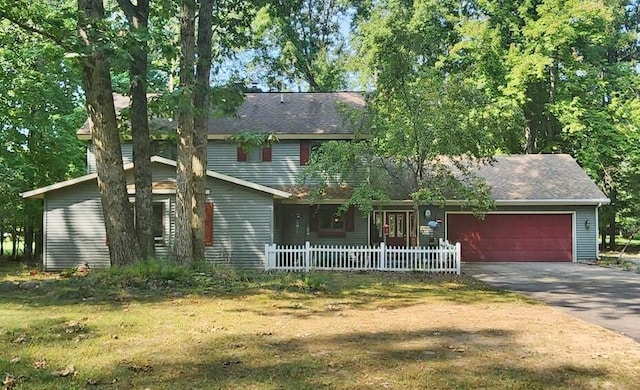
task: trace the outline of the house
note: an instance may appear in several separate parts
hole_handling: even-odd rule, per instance
[[[392,246],[422,245],[441,238],[462,242],[462,253],[464,261],[573,261],[597,258],[598,207],[609,201],[569,155],[498,156],[493,164],[482,167],[478,173],[489,183],[497,207],[482,220],[476,219],[455,202],[448,202],[446,208],[421,204],[416,213],[410,200],[393,200],[380,205],[371,215],[352,209],[339,218],[334,213],[343,201],[339,194],[315,205],[295,187],[297,176],[308,162],[315,144],[328,140],[350,140],[354,135],[339,114],[338,103],[361,108],[365,103],[361,94],[350,92],[331,93],[249,93],[234,118],[215,118],[209,122],[207,187],[206,260],[238,267],[259,268],[264,267],[266,243],[301,244],[309,241],[315,244],[367,245],[383,234],[382,227],[387,225],[386,243]],[[70,268],[86,260],[91,266],[108,266],[109,260],[95,171],[95,160],[90,142],[87,148],[88,175],[24,193],[24,198],[44,198],[44,268],[50,270]],[[154,218],[157,222],[156,237],[158,256],[170,256],[175,220],[175,147],[167,141],[156,141],[154,145],[153,170]],[[259,150],[245,152],[229,141],[229,137],[242,131],[267,132],[277,135],[279,142]],[[123,143],[122,148],[130,194],[134,194],[131,143]],[[79,139],[90,140],[89,130],[87,124],[78,131]],[[126,99],[117,99],[120,107],[126,106]]]

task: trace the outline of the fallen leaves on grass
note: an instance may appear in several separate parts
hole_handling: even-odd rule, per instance
[[[464,346],[448,345],[447,348],[452,351],[455,352],[462,353],[467,351],[468,349],[468,347]]]
[[[135,363],[127,359],[123,359],[121,364],[124,364],[128,370],[134,373],[147,373],[153,371],[153,367],[150,364],[146,363]]]
[[[20,335],[13,340],[12,339],[12,343],[17,344],[23,343],[26,342],[27,336],[27,335],[23,333],[23,334]]]
[[[52,375],[60,377],[76,376],[77,372],[74,365],[75,364],[68,364],[63,370],[55,371],[52,372]]]
[[[45,359],[41,359],[33,362],[33,367],[36,369],[42,369],[46,368],[47,364],[46,360]]]
[[[10,390],[14,388],[17,384],[19,378],[15,377],[15,376],[9,373],[5,373],[5,376],[2,382],[2,390]]]

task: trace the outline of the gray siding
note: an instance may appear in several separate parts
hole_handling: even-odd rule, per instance
[[[296,182],[297,176],[304,167],[300,166],[300,157],[299,159],[300,147],[298,141],[284,141],[277,143],[272,146],[272,162],[237,162],[237,146],[231,143],[222,141],[209,141],[209,145],[207,153],[207,159],[208,169],[246,180],[265,185],[271,186],[294,185]]]
[[[207,169],[253,182],[270,186],[294,185],[300,172],[304,167],[300,165],[300,150],[299,141],[290,141],[286,140],[272,145],[272,162],[237,162],[237,148],[235,144],[223,141],[209,141],[207,156]],[[96,169],[96,163],[92,143],[87,146],[87,173],[94,173]],[[123,163],[133,162],[132,143],[122,143]]]
[[[597,258],[598,254],[598,244],[597,229],[598,223],[596,219],[596,206],[528,206],[524,207],[512,206],[502,206],[493,211],[499,212],[512,211],[520,213],[532,212],[536,213],[545,212],[560,212],[575,213],[574,221],[575,225],[575,237],[574,235],[576,253],[574,254],[577,260],[591,260]],[[437,210],[442,213],[439,215],[444,215],[443,209],[432,208],[432,211]],[[447,211],[459,211],[459,208],[447,208]],[[590,227],[587,229],[585,224],[588,219]],[[443,226],[446,221],[443,217]],[[442,230],[444,233],[444,225]]]
[[[102,211],[98,190],[95,181],[92,181],[50,193],[45,200],[45,253],[43,259],[45,270],[60,270],[73,267],[81,264],[85,261],[89,263],[91,267],[108,267],[110,264]]]
[[[273,242],[272,232],[273,218],[273,200],[271,195],[209,177],[207,186],[209,191],[208,200],[214,202],[213,246],[205,248],[207,260],[242,268],[264,268],[264,248],[266,244]],[[110,266],[108,248],[105,241],[106,236],[99,194],[95,180],[48,193],[45,202],[46,211],[45,224],[46,229],[44,262],[47,270],[57,270],[74,267],[86,261],[93,267],[105,267]],[[153,196],[154,202],[163,202],[165,206],[165,245],[156,246],[156,257],[172,257],[175,228],[175,198],[173,194],[159,195]],[[175,168],[154,163],[153,180],[158,181],[175,177]],[[131,182],[134,178],[129,173],[127,182]]]
[[[309,205],[283,205],[280,207],[280,214],[276,218],[279,226],[275,229],[281,234],[274,239],[276,243],[291,245],[299,245],[309,241],[313,244],[346,245],[368,245],[369,241],[368,220],[367,215],[363,214],[357,210],[354,217],[354,232],[346,232],[345,237],[320,237],[314,232],[310,232],[308,227],[310,222],[309,211]],[[300,215],[300,219],[296,223],[297,215]]]
[[[598,248],[598,244],[597,229],[598,223],[596,219],[596,209],[593,207],[582,207],[576,208],[576,217],[575,221],[576,233],[576,254],[577,260],[591,260],[597,258]],[[588,219],[590,227],[587,230],[585,223]]]
[[[90,142],[87,147],[87,173],[92,173],[96,172],[96,164],[95,155],[93,151],[93,146]],[[123,157],[123,161],[125,164],[133,162],[133,148],[131,143],[122,143],[121,148]]]
[[[272,242],[273,208],[273,200],[271,195],[246,188],[226,182],[209,178],[208,186],[210,193],[208,198],[214,202],[213,229],[213,246],[205,248],[207,260],[222,264],[226,264],[239,268],[264,268],[264,246]]]

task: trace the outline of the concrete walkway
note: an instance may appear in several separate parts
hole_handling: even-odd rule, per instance
[[[498,288],[518,292],[559,308],[578,318],[628,336],[640,343],[640,273],[610,269],[582,263],[464,263],[461,268],[463,273],[472,276]]]

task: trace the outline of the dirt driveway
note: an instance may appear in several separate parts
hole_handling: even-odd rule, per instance
[[[582,263],[464,263],[461,271],[498,288],[519,292],[561,309],[578,318],[628,336],[640,343],[640,273],[610,269]]]

